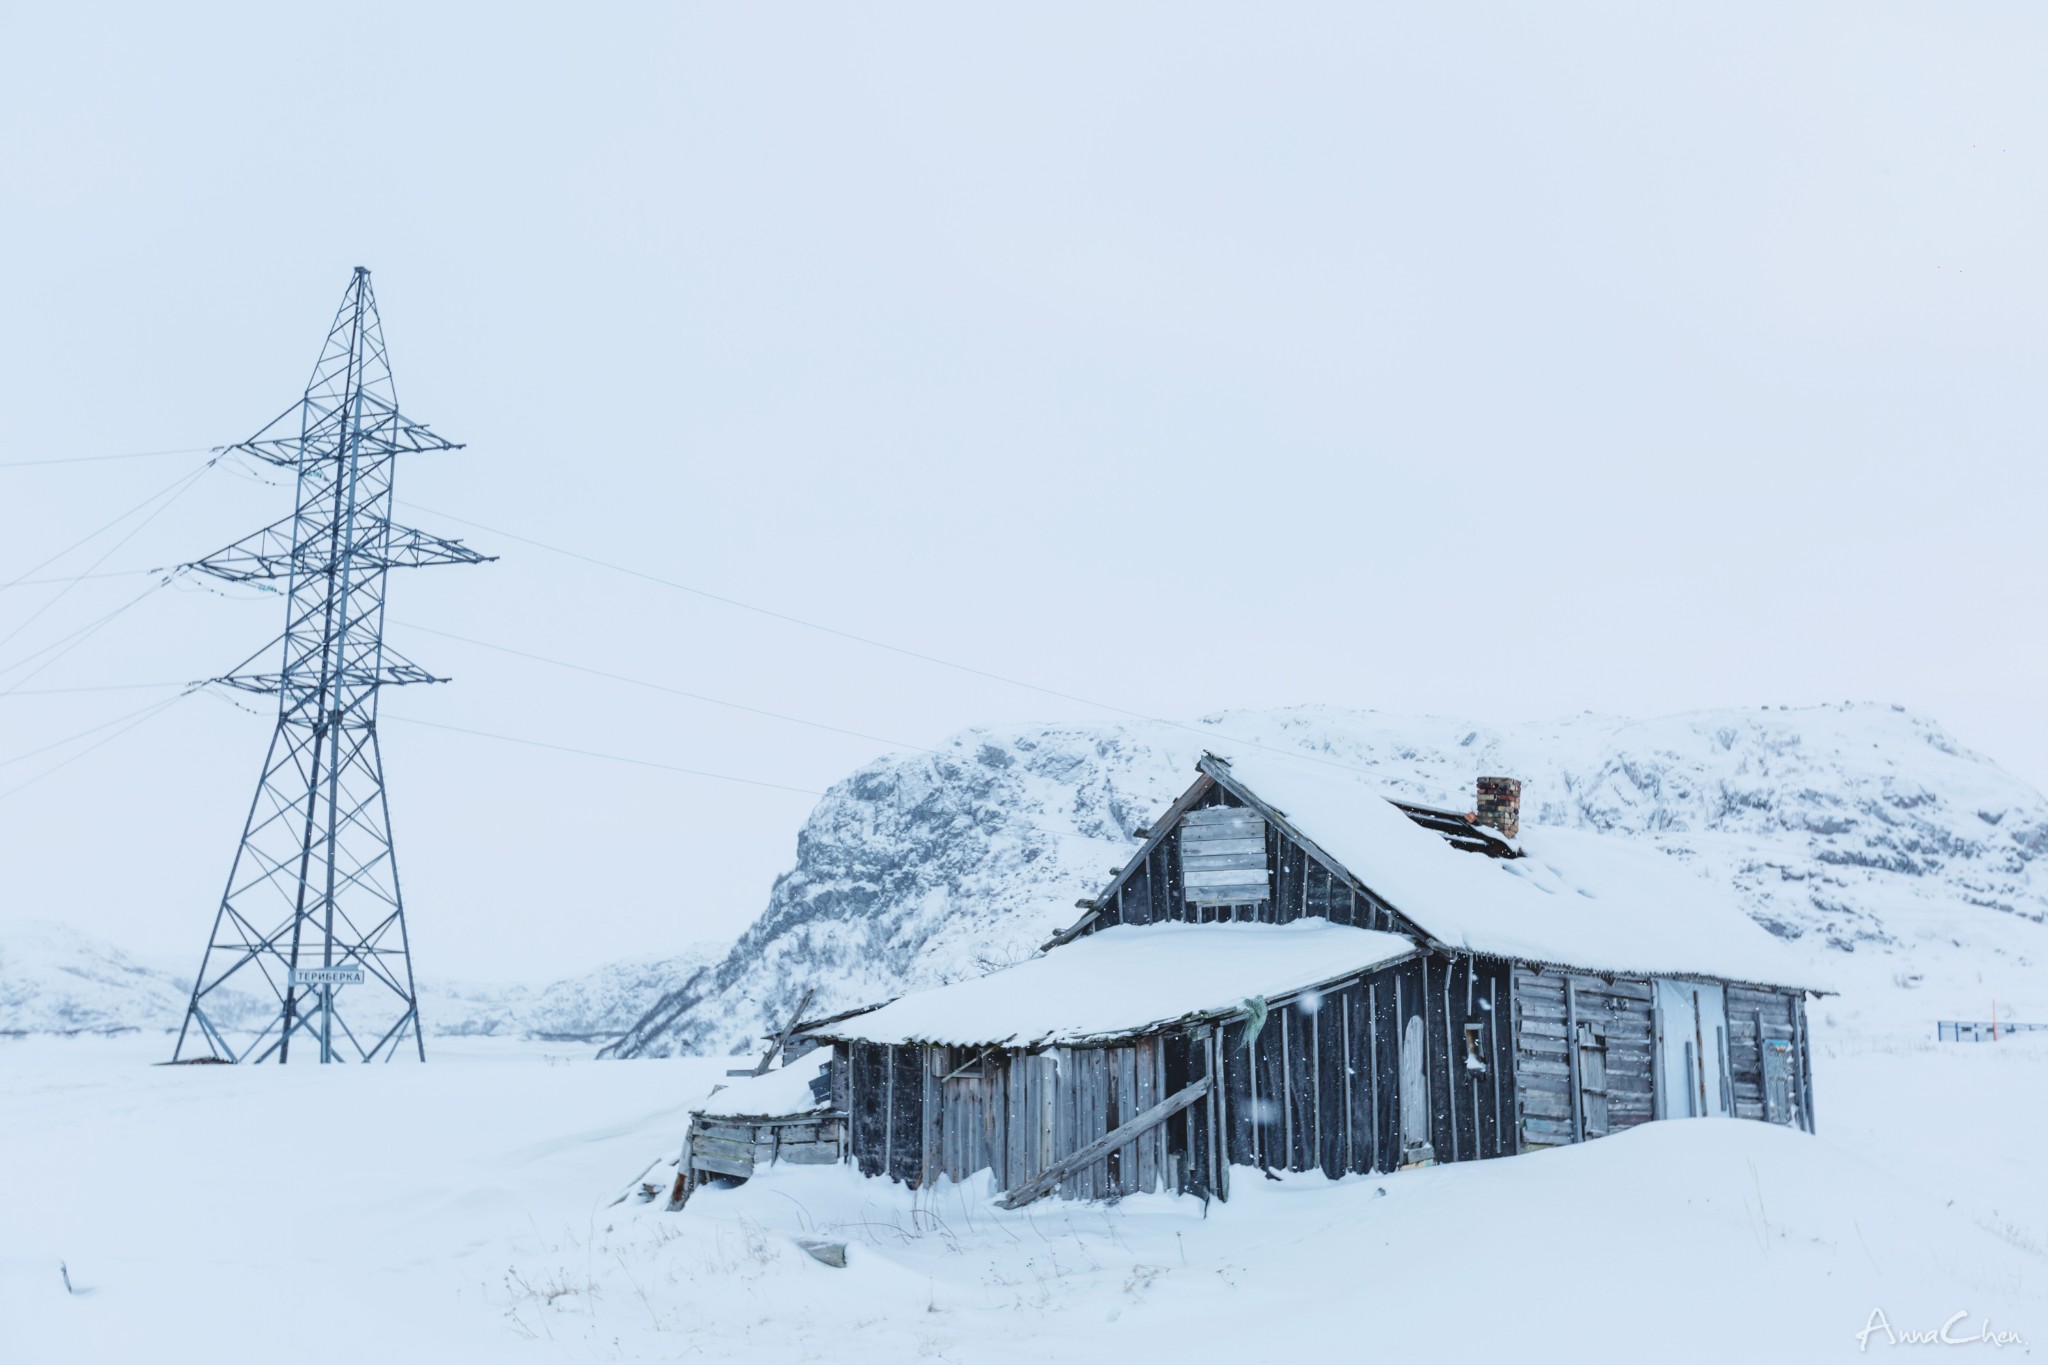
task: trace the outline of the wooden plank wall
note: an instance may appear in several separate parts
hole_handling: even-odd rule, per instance
[[[1270,1002],[1267,1021],[1248,1050],[1245,1021],[1173,1031],[1113,1046],[1058,1048],[1042,1053],[853,1043],[836,1046],[832,1072],[834,1104],[848,1115],[846,1149],[861,1171],[920,1186],[941,1173],[959,1181],[987,1169],[1001,1188],[1011,1188],[1197,1079],[1215,1080],[1210,1097],[1061,1183],[1063,1198],[1101,1198],[1148,1191],[1227,1192],[1229,1165],[1341,1174],[1393,1170],[1401,1161],[1400,1042],[1410,1018],[1423,1020],[1432,1148],[1440,1162],[1490,1158],[1616,1132],[1649,1120],[1655,1113],[1651,982],[1540,969],[1481,958],[1426,955],[1331,988],[1314,1001],[1292,996]],[[1763,1118],[1758,1032],[1794,1045],[1800,1128],[1813,1131],[1811,1064],[1801,995],[1730,986],[1727,995],[1737,1116]],[[1475,1030],[1477,1067],[1467,1064],[1467,1026]],[[1574,1087],[1589,1097],[1574,1116]],[[1567,1041],[1575,1027],[1581,1040],[1575,1057]]]
[[[1171,1189],[1226,1190],[1226,1164],[1341,1174],[1393,1169],[1400,1163],[1400,1040],[1409,1018],[1423,1020],[1433,1146],[1440,1161],[1509,1155],[1515,1148],[1514,1077],[1502,1061],[1509,1038],[1508,968],[1484,959],[1423,957],[1367,974],[1317,994],[1270,1001],[1267,1021],[1247,1050],[1245,1022],[1169,1032],[1109,1046],[1055,1048],[1038,1055],[996,1050],[854,1044],[844,1048],[853,1158],[865,1174],[884,1174],[916,1186],[943,1173],[958,1181],[988,1169],[1002,1188],[1014,1187],[1197,1079],[1220,1079],[1212,1097],[1064,1180],[1057,1193],[1068,1198],[1100,1198]],[[1478,1028],[1477,1068],[1466,1063],[1465,1025]]]
[[[1169,831],[1149,853],[1143,865],[1119,887],[1108,906],[1082,931],[1082,935],[1116,924],[1141,925],[1164,921],[1285,923],[1310,915],[1368,929],[1411,932],[1413,928],[1362,885],[1309,854],[1269,822],[1266,830],[1267,858],[1272,874],[1273,896],[1253,904],[1214,906],[1188,904],[1181,881],[1180,830]],[[1219,786],[1205,795],[1194,809],[1244,804]]]
[[[834,1073],[844,1067],[852,1155],[863,1175],[886,1175],[916,1187],[927,1168],[924,1078],[921,1071],[922,1048],[854,1042],[835,1046]],[[843,1085],[835,1073],[835,1095]]]
[[[1558,1146],[1615,1132],[1649,1121],[1655,1114],[1654,1071],[1653,985],[1647,980],[1603,977],[1518,965],[1513,970],[1515,1033],[1514,1079],[1523,1148]]]
[[[825,1116],[768,1121],[706,1117],[693,1121],[688,1135],[691,1170],[744,1178],[779,1161],[800,1164],[832,1164],[841,1160],[845,1154],[844,1125],[837,1116]]]
[[[1439,1160],[1471,1160],[1513,1153],[1513,1076],[1502,1049],[1508,1040],[1507,971],[1504,964],[1433,956],[1390,967],[1324,992],[1315,1003],[1293,998],[1271,1002],[1268,1020],[1248,1051],[1243,1043],[1248,1024],[1235,1022],[1222,1030],[1223,1147],[1231,1164],[1340,1174],[1393,1169],[1400,1164],[1400,1040],[1410,1018],[1424,1020],[1424,1072],[1429,1090],[1431,1142]],[[1478,1069],[1465,1062],[1464,1027],[1478,1026]]]
[[[1725,992],[1729,1036],[1730,1066],[1737,1118],[1766,1119],[1763,1097],[1763,1067],[1759,1038],[1787,1040],[1792,1043],[1797,1085],[1795,1126],[1813,1132],[1810,1085],[1810,1065],[1804,1021],[1803,996],[1796,992],[1784,992],[1730,985]]]

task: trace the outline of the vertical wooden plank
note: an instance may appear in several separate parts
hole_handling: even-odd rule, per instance
[[[1024,1134],[1025,1116],[1033,1110],[1028,1102],[1029,1090],[1028,1058],[1025,1054],[1009,1053],[1006,1057],[1005,1071],[1007,1131],[1005,1141],[1006,1162],[999,1188],[1008,1189],[1030,1177],[1027,1167],[1029,1153]]]
[[[1130,1050],[1133,1058],[1133,1114],[1148,1110],[1155,1101],[1154,1074],[1158,1043],[1153,1036],[1137,1039]],[[1158,1141],[1165,1131],[1165,1125],[1161,1125],[1140,1136],[1134,1144],[1138,1193],[1149,1193],[1153,1191],[1160,1167]]]
[[[1504,1108],[1503,1074],[1513,1062],[1501,1044],[1499,985],[1501,973],[1510,969],[1497,963],[1489,975],[1487,999],[1489,1064],[1492,1074],[1492,1101],[1494,1121],[1492,1156],[1507,1155],[1508,1116]]]
[[[1381,998],[1380,985],[1384,972],[1368,979],[1361,992],[1359,1007],[1358,1033],[1354,1046],[1358,1064],[1357,1083],[1361,1088],[1358,1100],[1358,1142],[1362,1164],[1358,1169],[1367,1172],[1379,1169],[1379,1130],[1380,1084],[1378,1048],[1378,1019]]]
[[[1274,1090],[1281,1104],[1280,1159],[1275,1164],[1284,1170],[1292,1168],[1295,1149],[1295,1092],[1289,1030],[1289,1021],[1294,1011],[1283,1007],[1275,1010],[1267,1027],[1277,1026],[1277,1055],[1279,1076]]]
[[[1004,1188],[1010,1165],[1011,1114],[1015,1096],[1011,1071],[1007,1063],[1007,1054],[1002,1054],[1004,1060],[996,1074],[995,1084],[997,1088],[998,1102],[997,1120],[995,1130],[998,1142],[998,1156],[994,1170],[997,1188]]]
[[[1049,1087],[1051,1068],[1048,1054],[1028,1054],[1025,1075],[1029,1099],[1025,1115],[1024,1148],[1025,1154],[1023,1179],[1030,1179],[1043,1171],[1048,1163],[1052,1109],[1052,1093]]]
[[[1522,1074],[1520,1070],[1522,1026],[1521,1007],[1519,992],[1519,970],[1512,962],[1507,969],[1509,1009],[1508,1023],[1512,1053],[1517,1068],[1512,1089],[1513,1113],[1512,1141],[1514,1154],[1519,1154],[1524,1150],[1524,1127]]]
[[[1314,1171],[1320,1163],[1322,1096],[1320,1057],[1320,1012],[1303,1013],[1298,1003],[1294,1010],[1293,1052],[1292,1062],[1296,1114],[1292,1168],[1299,1171]]]
[[[1450,1158],[1454,1162],[1462,1159],[1469,1146],[1461,1148],[1461,1130],[1464,1126],[1465,1090],[1459,1075],[1459,1048],[1454,1021],[1454,992],[1457,962],[1453,959],[1444,963],[1441,999],[1444,1087],[1449,1104]]]
[[[894,1132],[895,1049],[893,1045],[884,1045],[883,1114],[884,1118],[883,1139],[883,1173],[893,1178],[895,1169],[893,1158]]]
[[[939,1093],[940,1079],[945,1073],[939,1069],[950,1053],[950,1049],[923,1047],[918,1049],[920,1060],[922,1102],[920,1106],[920,1124],[922,1137],[919,1187],[928,1187],[942,1171],[940,1145],[944,1135],[942,1125],[945,1117]]]
[[[1094,1092],[1094,1078],[1091,1071],[1091,1057],[1088,1049],[1071,1049],[1068,1055],[1073,1065],[1073,1092],[1072,1123],[1065,1140],[1065,1153],[1070,1155],[1090,1140],[1094,1119],[1091,1109]],[[1087,1198],[1093,1194],[1093,1171],[1085,1167],[1076,1173],[1076,1197]]]
[[[1227,1083],[1224,1066],[1226,1029],[1219,1025],[1207,1040],[1209,1074],[1213,1079],[1209,1095],[1211,1106],[1209,1128],[1210,1190],[1227,1203],[1229,1194],[1231,1111],[1236,1102]]]
[[[1351,999],[1357,987],[1346,988],[1341,999],[1342,1021],[1342,1156],[1343,1170],[1357,1170],[1357,1152],[1354,1099],[1357,1082],[1354,1072],[1354,1013]]]
[[[1344,1173],[1349,1158],[1345,1143],[1345,1123],[1348,1116],[1347,1078],[1345,1063],[1346,987],[1327,995],[1316,1017],[1317,1133],[1318,1163],[1328,1178],[1337,1178]]]
[[[872,1174],[866,1168],[867,1163],[862,1127],[864,1115],[863,1101],[864,1097],[860,1075],[863,1044],[848,1043],[847,1048],[847,1098],[845,1107],[847,1115],[847,1147],[852,1156],[857,1169],[864,1175]]]
[[[1566,1049],[1568,1069],[1571,1129],[1574,1143],[1583,1142],[1585,1137],[1583,1117],[1584,1101],[1580,1069],[1581,1063],[1578,1039],[1576,982],[1568,972],[1564,977],[1566,1010]]]
[[[1108,1121],[1113,1101],[1113,1088],[1116,1082],[1111,1051],[1105,1048],[1090,1049],[1095,1081],[1091,1127],[1086,1136],[1086,1141],[1094,1141],[1111,1130]],[[1110,1172],[1110,1157],[1117,1153],[1109,1153],[1097,1162],[1094,1184],[1094,1197],[1103,1198],[1117,1192]]]
[[[1264,1086],[1260,1074],[1260,1042],[1251,1037],[1251,1022],[1242,1024],[1245,1043],[1245,1107],[1251,1145],[1251,1160],[1246,1163],[1262,1167],[1266,1162],[1266,1114],[1262,1108]]]
[[[1186,1152],[1187,1144],[1183,1139],[1179,1155],[1181,1180],[1174,1179],[1175,1168],[1168,1163],[1176,1155],[1166,1127],[1162,1125],[1156,1130],[1155,1157],[1157,1187],[1164,1192],[1177,1192],[1184,1179],[1190,1160]],[[1168,1086],[1168,1057],[1162,1042],[1154,1048],[1154,1068],[1151,1093],[1154,1103],[1163,1101],[1180,1088]],[[1184,1110],[1181,1115],[1184,1130],[1189,1111]]]
[[[1140,1078],[1149,1074],[1140,1067],[1140,1052],[1137,1043],[1118,1049],[1120,1073],[1118,1123],[1136,1115],[1143,1109]],[[1122,1186],[1124,1192],[1141,1192],[1146,1188],[1144,1179],[1146,1167],[1142,1140],[1134,1140],[1125,1150]]]
[[[1802,992],[1788,999],[1793,1027],[1793,1039],[1798,1069],[1803,1130],[1810,1133],[1817,1131],[1814,1111],[1813,1084],[1810,1048],[1810,1034],[1807,1028],[1805,996]]]
[[[1072,1049],[1056,1048],[1047,1055],[1052,1059],[1051,1092],[1054,1097],[1054,1109],[1051,1144],[1046,1154],[1046,1166],[1056,1165],[1071,1148],[1068,1135],[1072,1128],[1073,1072]],[[1072,1198],[1074,1190],[1074,1176],[1070,1174],[1060,1179],[1059,1190],[1061,1197]]]
[[[1404,1092],[1399,1074],[1399,1060],[1406,1020],[1405,1006],[1406,983],[1404,979],[1409,969],[1405,966],[1396,970],[1394,977],[1394,1008],[1389,1030],[1385,1035],[1388,1041],[1386,1062],[1393,1069],[1389,1074],[1390,1084],[1385,1087],[1389,1097],[1388,1130],[1392,1140],[1382,1148],[1387,1154],[1388,1170],[1399,1166],[1405,1136],[1400,1130],[1400,1108]]]
[[[1094,1070],[1095,1054],[1092,1049],[1075,1048],[1071,1054],[1075,1062],[1076,1096],[1076,1122],[1071,1137],[1070,1152],[1084,1146],[1096,1136],[1099,1113],[1096,1087],[1100,1081]],[[1084,1198],[1094,1197],[1098,1194],[1097,1173],[1103,1163],[1099,1160],[1078,1173],[1078,1196]]]

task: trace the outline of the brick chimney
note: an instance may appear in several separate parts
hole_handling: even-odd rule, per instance
[[[1482,776],[1477,779],[1477,807],[1475,824],[1494,828],[1511,840],[1518,836],[1521,784],[1518,779],[1494,776]]]

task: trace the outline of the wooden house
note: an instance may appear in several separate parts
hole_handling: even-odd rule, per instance
[[[1004,971],[799,1027],[797,1038],[831,1046],[829,1097],[820,1112],[843,1120],[846,1156],[863,1172],[917,1185],[989,1171],[1011,1206],[1048,1193],[1093,1198],[1164,1189],[1227,1197],[1233,1167],[1340,1174],[1503,1156],[1597,1138],[1653,1119],[1725,1116],[1813,1129],[1811,1060],[1802,987],[1771,936],[1660,854],[1579,832],[1519,829],[1519,784],[1483,777],[1472,814],[1389,801],[1346,766],[1249,750],[1203,758],[1195,782],[1148,831],[1126,866],[1037,957]]]

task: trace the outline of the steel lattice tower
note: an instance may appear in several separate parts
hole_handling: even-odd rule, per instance
[[[394,525],[390,518],[396,456],[461,447],[400,414],[367,268],[356,268],[303,399],[234,450],[296,472],[296,503],[292,515],[189,566],[229,581],[286,580],[287,614],[283,635],[215,684],[280,697],[276,728],[174,1053],[174,1060],[288,1061],[294,1041],[304,1034],[321,1061],[391,1059],[409,1035],[422,1062],[424,1052],[377,734],[378,697],[384,686],[442,681],[395,653],[382,640],[388,569],[485,560],[458,542]],[[245,672],[252,661],[281,646],[279,673]],[[251,995],[260,1002],[255,1023],[248,1022]],[[228,1034],[252,1035],[234,1047]]]

